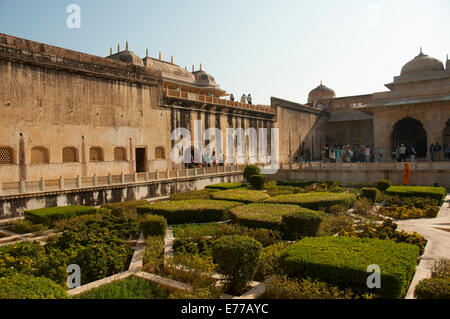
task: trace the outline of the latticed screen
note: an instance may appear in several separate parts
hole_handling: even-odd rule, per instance
[[[126,161],[126,149],[122,147],[116,147],[114,150],[114,160],[117,161]]]
[[[63,162],[78,162],[77,149],[74,147],[64,147],[63,150],[62,156],[63,158]]]
[[[14,164],[14,155],[13,148],[9,147],[0,147],[0,165]]]
[[[165,153],[164,148],[160,146],[155,149],[155,159],[165,159]]]
[[[90,149],[90,161],[92,162],[103,161],[102,150],[102,149],[98,147],[94,147]]]
[[[33,147],[31,151],[31,164],[38,164],[49,163],[49,160],[48,151],[46,148],[42,147]]]

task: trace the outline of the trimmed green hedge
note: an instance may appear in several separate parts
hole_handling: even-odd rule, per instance
[[[425,279],[419,282],[415,289],[415,297],[419,299],[450,299],[450,278],[432,278],[430,279]]]
[[[260,190],[264,188],[264,185],[267,179],[267,176],[259,174],[257,175],[251,175],[248,180],[250,184],[254,189],[259,190]]]
[[[211,198],[218,200],[225,200],[236,201],[246,203],[251,203],[260,202],[270,197],[269,195],[263,192],[254,190],[240,189],[233,189],[231,190],[227,190],[213,193]]]
[[[148,205],[136,207],[139,215],[151,214],[164,216],[169,224],[183,224],[192,223],[209,222],[222,221],[229,218],[228,209],[242,204],[238,202],[209,200],[189,200],[187,201],[158,202]]]
[[[382,200],[383,202],[383,197],[380,191],[376,188],[362,188],[362,190],[361,197],[369,199],[372,203],[380,203]]]
[[[341,205],[347,208],[351,208],[356,200],[356,196],[354,194],[346,193],[338,193],[316,192],[313,193],[302,193],[286,195],[281,195],[270,198],[265,201],[269,203],[288,204],[293,204],[297,205],[314,210],[326,209],[327,210],[332,206],[337,205]]]
[[[391,182],[390,181],[385,179],[382,179],[377,181],[376,185],[379,190],[384,192],[385,191],[390,187],[392,186]]]
[[[0,299],[64,299],[68,298],[64,288],[48,278],[42,277],[36,277],[31,275],[17,274],[10,277],[6,277],[0,278]]]
[[[305,211],[303,212],[296,212],[287,214],[282,216],[283,233],[285,238],[288,240],[297,240],[307,236],[316,236],[318,232],[320,225],[322,221],[322,217],[318,214],[314,212],[309,212]]]
[[[89,214],[96,214],[98,209],[94,207],[80,206],[66,206],[64,207],[56,207],[44,208],[32,210],[26,210],[24,213],[25,219],[30,221],[36,224],[40,224],[51,225],[54,221],[62,219],[74,217]]]
[[[125,212],[135,212],[137,206],[141,206],[146,204],[149,202],[146,200],[134,200],[130,201],[126,201],[115,203],[110,203],[102,204],[101,207],[104,208],[114,210],[122,210]]]
[[[167,220],[162,216],[156,215],[152,215],[148,214],[143,217],[140,222],[142,231],[143,231],[144,237],[146,238],[150,236],[159,236],[164,238],[166,233],[167,224]]]
[[[321,220],[320,216],[315,212],[311,210],[303,208],[297,205],[288,205],[264,203],[256,203],[247,205],[235,207],[230,210],[231,217],[234,222],[247,227],[256,228],[265,228],[275,230],[284,231],[287,237],[295,237],[294,233],[305,235],[315,235],[315,232],[310,232],[310,224],[319,220],[319,225]],[[296,217],[283,220],[284,216],[294,214]],[[296,222],[298,218],[303,218],[305,218],[302,225]],[[284,224],[293,222],[296,226]],[[311,218],[310,222],[306,221]],[[297,230],[293,228],[298,227]]]
[[[243,183],[218,183],[220,184],[215,184],[206,186],[205,188],[208,189],[212,189],[227,190],[232,189],[245,188],[247,184]]]
[[[193,190],[171,195],[169,199],[169,200],[174,201],[186,200],[203,199],[211,199],[211,194],[213,190],[205,189],[201,190]]]
[[[291,275],[302,277],[308,277],[326,282],[344,288],[349,288],[361,294],[368,293],[374,293],[385,298],[402,298],[405,294],[414,275],[420,248],[415,245],[402,243],[394,243],[393,241],[368,238],[363,239],[347,237],[308,237],[283,250],[283,257],[286,270]],[[367,272],[367,267],[373,264],[378,265],[381,270],[381,288],[371,289],[367,288],[367,278],[371,274]]]
[[[305,187],[313,184],[317,182],[316,181],[304,180],[281,180],[276,182],[276,184],[279,186],[286,186],[301,187]]]
[[[446,188],[440,187],[413,186],[390,186],[385,192],[390,195],[395,195],[403,197],[430,197],[438,200],[441,206],[446,195]]]
[[[259,175],[261,172],[260,168],[256,165],[247,165],[244,170],[244,171],[243,175],[246,181],[250,182],[250,177],[254,175]]]

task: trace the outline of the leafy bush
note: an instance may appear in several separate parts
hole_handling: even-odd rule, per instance
[[[145,242],[146,246],[144,253],[143,260],[143,270],[149,272],[159,274],[163,271],[164,263],[164,240],[159,236],[154,237],[148,237]]]
[[[171,293],[159,285],[152,282],[134,276],[130,276],[122,280],[112,282],[90,290],[76,297],[78,299],[167,299]]]
[[[320,215],[315,212],[299,212],[289,213],[282,216],[283,231],[284,237],[288,240],[297,240],[302,238],[306,236],[316,236],[318,232],[322,219]]]
[[[432,277],[435,278],[446,278],[450,279],[450,259],[440,258],[436,260],[433,266],[432,273]]]
[[[18,234],[37,233],[42,233],[48,229],[48,227],[44,225],[40,224],[33,224],[31,221],[27,220],[17,220],[12,226],[11,231]]]
[[[369,291],[366,282],[368,276],[367,269],[368,265],[377,264],[381,269],[381,288],[377,289],[375,293],[387,298],[402,298],[405,294],[414,275],[420,248],[414,245],[401,243],[395,243],[391,241],[368,238],[363,239],[346,237],[307,237],[283,250],[284,263],[288,274],[320,280],[342,288],[349,288],[360,294],[369,293],[375,291]]]
[[[264,187],[265,181],[266,183],[267,177],[264,175],[251,175],[248,180],[250,184],[254,189],[259,190],[263,189]]]
[[[351,227],[353,224],[352,218],[346,215],[329,215],[329,214],[322,217],[322,221],[319,228],[317,235],[320,236],[331,236],[336,234],[343,229]]]
[[[391,206],[398,205],[396,206],[414,207],[422,209],[424,209],[430,206],[436,206],[440,209],[439,200],[433,198],[419,197],[409,197],[391,196],[387,196],[385,206]]]
[[[281,251],[285,248],[292,244],[288,242],[280,242],[273,245],[263,248],[261,251],[255,276],[255,280],[260,281],[265,281],[269,277],[273,275],[281,275],[283,272],[281,265]]]
[[[362,199],[357,200],[354,205],[354,213],[358,214],[365,215],[369,214],[370,210],[373,208],[373,204],[372,203],[369,199],[365,198],[360,198]]]
[[[397,225],[390,220],[385,220],[382,225],[377,225],[365,224],[357,227],[351,226],[350,229],[342,229],[338,234],[342,236],[347,236],[359,238],[373,238],[389,240],[393,241],[397,243],[408,243],[413,244],[419,247],[420,254],[424,253],[424,249],[427,242],[424,237],[417,233],[408,233],[404,231],[397,231]]]
[[[63,299],[67,298],[65,290],[59,285],[50,279],[42,277],[36,277],[31,275],[17,274],[10,277],[6,277],[0,278],[0,299]]]
[[[305,187],[313,184],[317,182],[313,181],[305,180],[279,180],[281,181],[277,181],[277,185],[280,186],[284,186],[301,187]]]
[[[333,215],[337,215],[342,214],[347,212],[347,208],[345,206],[339,205],[334,205],[330,207],[328,213]]]
[[[54,221],[61,219],[67,218],[74,217],[87,214],[93,214],[97,213],[97,209],[94,207],[79,206],[75,206],[57,207],[44,208],[32,210],[26,210],[24,213],[25,219],[30,221],[35,224],[42,224],[50,226]]]
[[[390,209],[384,208],[381,209],[380,212],[382,215],[389,216],[395,219],[401,220],[403,219],[407,219],[426,218],[424,217],[432,218],[437,216],[440,209],[438,206],[430,206],[426,208],[422,209],[414,207],[400,206],[393,205]]]
[[[299,187],[289,186],[269,186],[271,187],[266,187],[267,191],[267,194],[271,196],[272,197],[280,195],[286,195],[299,193],[303,192],[303,189]]]
[[[221,190],[237,189],[246,187],[246,184],[244,183],[220,183],[218,184],[214,184],[206,186],[205,189],[212,190],[216,189]]]
[[[414,293],[416,298],[423,299],[450,299],[450,279],[431,278],[429,279],[425,279],[420,281],[416,287]]]
[[[307,208],[314,210],[319,210],[324,209],[329,210],[330,207],[334,205],[341,205],[347,207],[351,207],[354,203],[356,199],[355,195],[347,193],[335,193],[318,192],[314,193],[305,193],[286,195],[282,195],[270,198],[264,201],[269,203],[286,204],[295,204]]]
[[[244,175],[245,181],[246,179],[249,183],[250,181],[250,177],[254,175],[258,175],[261,173],[260,168],[256,165],[247,165],[244,170],[243,177]]]
[[[272,276],[266,283],[266,291],[265,298],[272,299],[352,299],[354,295],[350,290],[341,290],[324,282],[313,281],[308,278],[304,279],[289,279],[285,276]]]
[[[205,189],[201,190],[193,190],[176,194],[171,195],[169,199],[172,201],[189,200],[199,199],[203,199],[208,200],[206,199],[211,199],[211,190]]]
[[[241,202],[246,203],[253,203],[262,201],[270,197],[266,193],[254,190],[238,189],[231,190],[227,190],[213,193],[211,198],[218,200],[228,200]]]
[[[218,266],[218,272],[225,276],[226,285],[230,292],[235,293],[241,293],[246,287],[249,281],[251,281],[256,271],[258,261],[262,246],[259,242],[251,238],[243,236],[228,236],[216,240],[213,244],[212,250],[214,259]]]
[[[289,213],[314,213],[313,211],[294,205],[288,205],[264,203],[256,203],[235,207],[230,210],[231,217],[234,222],[247,227],[258,228],[264,228],[278,230],[282,230],[283,227],[282,216]]]
[[[190,200],[186,201],[158,202],[144,206],[137,207],[137,211],[139,215],[152,214],[164,216],[169,224],[175,224],[196,223],[205,222],[222,221],[228,219],[228,210],[232,207],[240,205],[240,203],[231,201],[203,200]]]
[[[163,216],[155,215],[145,215],[141,220],[141,228],[144,234],[144,238],[151,236],[160,236],[163,238],[165,237],[167,225],[167,221]]]
[[[446,189],[442,187],[437,187],[415,186],[392,186],[386,190],[386,193],[390,195],[396,195],[402,197],[420,197],[433,198],[439,200],[439,206],[442,204],[446,195]]]
[[[378,189],[383,192],[387,190],[388,188],[392,186],[391,182],[389,180],[381,179],[382,180],[378,180],[376,184]]]
[[[380,191],[376,188],[362,188],[362,190],[361,197],[369,199],[372,203],[380,203],[383,199],[383,197]]]
[[[109,209],[115,211],[121,211],[130,213],[134,213],[136,212],[136,208],[137,206],[141,206],[146,204],[149,202],[146,200],[133,200],[131,201],[126,201],[115,203],[110,203],[102,204],[101,207],[107,209]]]

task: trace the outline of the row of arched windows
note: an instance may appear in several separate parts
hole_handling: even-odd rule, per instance
[[[45,164],[50,162],[49,150],[45,147],[33,147],[31,150],[31,164]],[[13,147],[4,146],[0,148],[0,165],[6,165],[15,164],[15,151]],[[79,153],[77,147],[64,147],[62,150],[62,163],[74,163],[79,162]],[[89,162],[100,162],[104,161],[104,150],[100,147],[91,147],[89,150]],[[125,147],[114,147],[114,161],[118,162],[127,161],[127,151]],[[155,148],[155,159],[165,159],[165,152],[164,147],[160,146]]]

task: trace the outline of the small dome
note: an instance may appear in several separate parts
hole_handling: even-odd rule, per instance
[[[217,87],[217,85],[215,81],[215,78],[209,74],[201,70],[193,72],[193,76],[194,75],[196,80],[196,84],[202,86],[206,86],[211,87],[209,86],[216,87]]]
[[[126,50],[113,55],[112,55],[107,58],[109,58],[120,61],[126,63],[134,64],[135,65],[144,66],[142,59],[131,51]]]
[[[443,63],[437,59],[430,57],[424,54],[423,53],[421,48],[420,54],[412,60],[405,64],[401,70],[401,76],[414,73],[419,73],[429,71],[439,71],[444,70]]]
[[[308,96],[308,103],[314,103],[320,100],[327,99],[331,99],[336,97],[335,92],[330,88],[329,88],[322,84],[322,81],[321,84],[310,92]]]
[[[144,58],[145,64],[148,68],[156,69],[162,72],[163,78],[168,78],[185,82],[194,83],[195,79],[194,75],[190,72],[182,68],[177,65],[164,61],[155,59],[148,57]]]

